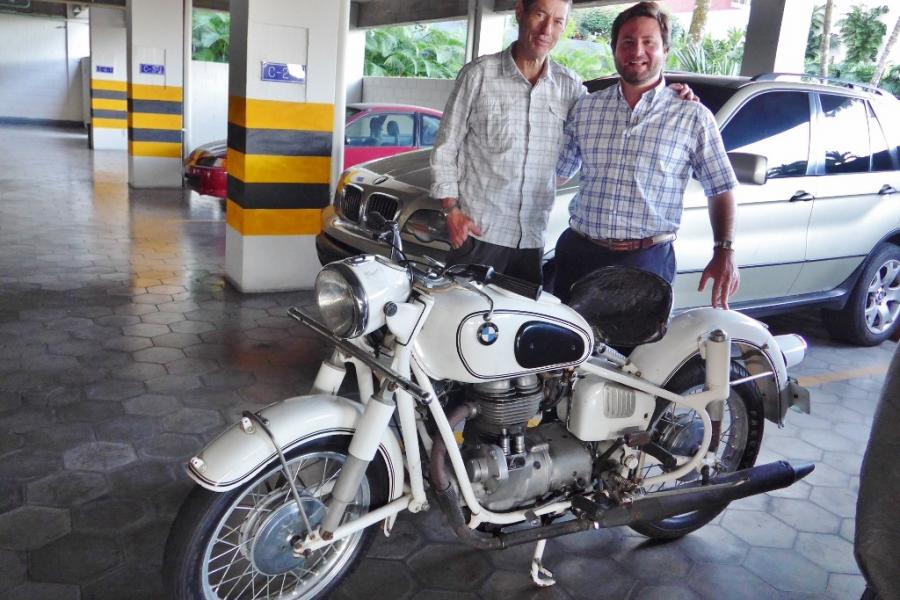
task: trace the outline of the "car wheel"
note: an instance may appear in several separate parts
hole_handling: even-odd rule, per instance
[[[827,330],[836,339],[862,346],[874,346],[891,337],[900,325],[900,247],[889,242],[877,247],[866,263],[862,273],[852,292],[844,309],[839,311],[823,310],[823,320]]]

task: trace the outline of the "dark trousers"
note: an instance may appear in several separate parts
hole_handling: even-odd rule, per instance
[[[478,240],[469,236],[460,248],[451,250],[447,257],[446,265],[465,264],[482,264],[491,266],[496,270],[506,275],[535,283],[539,285],[542,283],[542,266],[543,248],[518,249],[493,244]]]
[[[623,252],[610,250],[599,246],[569,228],[560,237],[557,243],[555,254],[555,274],[554,294],[564,302],[568,302],[571,287],[577,280],[599,268],[607,266],[628,266],[657,274],[671,284],[674,279],[676,268],[675,253],[671,242],[661,243],[649,248]]]

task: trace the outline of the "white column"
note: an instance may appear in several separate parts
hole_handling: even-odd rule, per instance
[[[125,11],[121,9],[97,6],[90,8],[90,49],[91,127],[93,148],[126,150],[128,146],[127,127],[127,64]]]
[[[338,87],[340,60],[345,54],[339,40],[345,39],[349,18],[349,0],[232,0],[229,84],[228,187],[226,241],[226,275],[239,290],[249,292],[311,288],[319,268],[314,239],[321,229],[321,211],[329,204],[337,113],[346,90]]]
[[[769,72],[792,73],[803,73],[805,64],[805,51],[813,8],[814,0],[752,0],[741,70],[742,75],[751,76]]]
[[[182,187],[183,123],[184,0],[158,0],[151,2],[140,0],[126,0],[128,82],[129,184],[137,188]]]

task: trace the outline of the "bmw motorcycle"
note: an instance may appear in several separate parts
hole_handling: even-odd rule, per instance
[[[180,509],[167,543],[164,570],[172,599],[321,598],[333,590],[358,562],[379,528],[388,536],[399,513],[440,509],[459,538],[476,549],[501,549],[517,544],[536,543],[529,573],[537,586],[553,585],[553,575],[541,564],[546,539],[598,528],[628,526],[654,539],[675,539],[706,525],[733,500],[785,487],[812,472],[813,465],[778,462],[755,466],[766,419],[780,425],[789,406],[809,412],[809,393],[787,376],[787,368],[802,361],[806,345],[798,335],[772,336],[763,324],[736,312],[701,307],[670,317],[673,291],[657,276],[624,268],[603,269],[576,283],[569,306],[529,284],[477,265],[449,267],[405,260],[396,224],[389,222],[385,237],[395,248],[390,259],[369,254],[325,265],[315,281],[318,316],[295,307],[288,312],[335,348],[320,368],[309,395],[290,398],[249,413],[191,459],[185,469],[197,484]],[[338,394],[354,378],[359,397]]]

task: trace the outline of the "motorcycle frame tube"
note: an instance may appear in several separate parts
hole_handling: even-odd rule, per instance
[[[518,523],[526,520],[525,513],[532,511],[537,515],[562,513],[571,507],[571,502],[567,501],[555,503],[527,511],[523,510],[506,513],[496,513],[488,510],[480,505],[469,480],[456,439],[445,414],[439,402],[431,402],[428,406],[437,426],[439,433],[445,444],[459,488],[466,503],[472,514],[468,527],[473,528],[484,522],[504,525]],[[419,385],[434,395],[430,380],[422,367],[413,355],[411,367],[413,373]]]
[[[428,506],[424,488],[423,474],[418,442],[416,419],[412,396],[403,390],[397,389],[396,396],[397,413],[399,418],[401,438],[404,446],[411,491],[413,498],[409,506],[410,512],[418,512]],[[397,356],[398,370],[402,373],[410,373],[410,350],[408,346],[399,346],[397,350]]]
[[[627,374],[609,369],[590,362],[585,362],[578,369],[587,372],[684,406],[694,409],[701,419],[703,426],[703,438],[698,451],[692,458],[672,471],[644,479],[640,485],[656,485],[677,480],[694,470],[702,463],[712,439],[712,422],[706,406],[710,403],[725,400],[729,394],[730,387],[707,390],[696,394],[679,395]],[[721,351],[721,347],[710,351]]]

